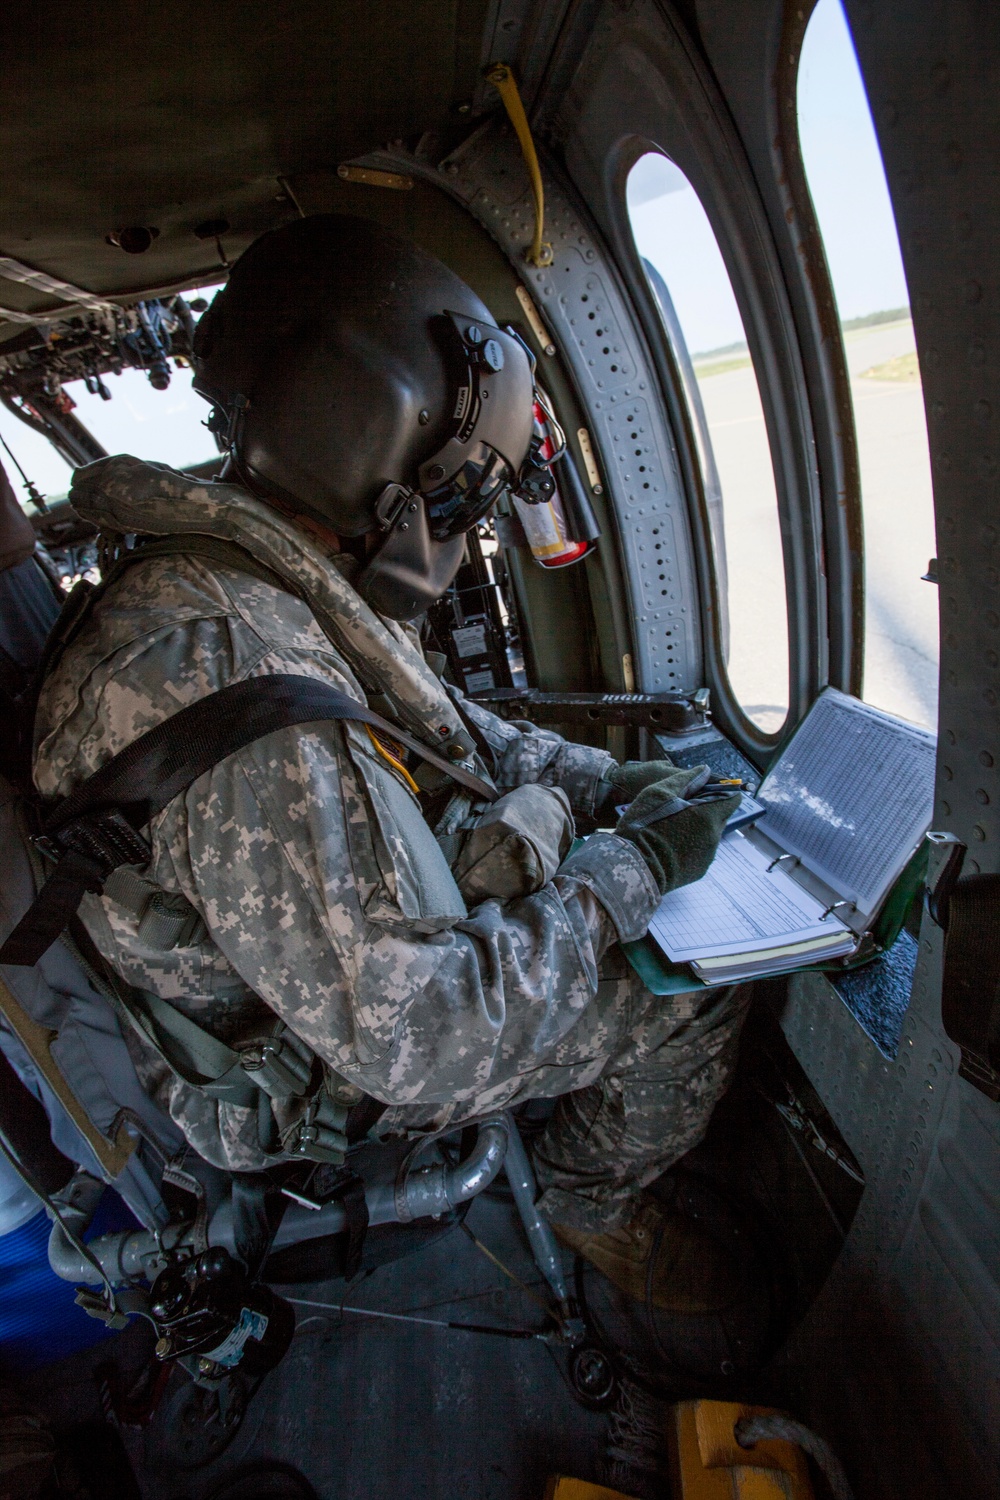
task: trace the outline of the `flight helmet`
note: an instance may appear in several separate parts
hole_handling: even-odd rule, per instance
[[[230,456],[224,474],[293,515],[318,521],[344,538],[375,534],[356,587],[374,608],[395,620],[414,618],[446,590],[462,561],[465,534],[524,476],[545,487],[533,441],[533,359],[515,332],[498,328],[478,296],[440,261],[367,220],[343,215],[315,215],[262,235],[237,261],[227,284],[201,319],[194,341],[195,389],[214,406],[208,423]]]

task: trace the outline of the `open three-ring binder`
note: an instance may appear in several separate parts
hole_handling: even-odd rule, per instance
[[[856,954],[893,885],[925,835],[932,817],[936,743],[933,735],[831,688],[821,695],[771,768],[755,796],[767,809],[759,824],[726,835],[706,876],[665,896],[653,917],[648,935],[673,963],[688,965],[698,978],[709,984],[730,983]]]

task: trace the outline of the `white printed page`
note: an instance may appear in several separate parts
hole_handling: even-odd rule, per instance
[[[843,931],[843,925],[832,915],[821,921],[824,906],[786,876],[778,866],[768,871],[769,858],[737,831],[721,843],[710,869],[701,880],[665,895],[650,924],[649,933],[672,961],[679,963],[709,957],[757,952],[785,944],[829,938],[831,931]]]
[[[936,745],[934,735],[885,714],[831,688],[821,695],[755,795],[768,806],[763,832],[781,848],[798,856],[806,867],[865,917],[877,908],[929,826],[932,814]]]

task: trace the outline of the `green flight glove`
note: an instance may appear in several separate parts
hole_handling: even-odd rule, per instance
[[[631,761],[615,767],[606,779],[623,794],[617,800],[628,803],[647,787],[668,778],[679,769],[668,759],[651,761]]]
[[[699,879],[706,873],[713,859],[726,821],[738,807],[741,799],[738,793],[714,796],[707,800],[684,803],[683,793],[689,783],[706,768],[696,767],[688,769],[671,768],[667,776],[639,792],[614,829],[617,835],[633,843],[639,851],[663,894]]]
[[[668,777],[678,770],[671,761],[665,759],[654,761],[631,761],[614,767],[598,785],[595,801],[595,818],[600,825],[604,826],[615,821],[616,816],[615,809],[618,805],[629,803],[645,788]]]

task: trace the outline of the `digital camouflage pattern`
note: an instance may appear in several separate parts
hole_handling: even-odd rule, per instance
[[[442,849],[477,816],[465,792],[455,796],[433,835],[416,800],[359,725],[330,723],[275,732],[220,762],[168,806],[152,824],[150,879],[193,903],[207,930],[187,947],[162,950],[139,941],[136,916],[106,896],[84,898],[83,919],[102,954],[131,985],[164,998],[230,1044],[259,1033],[277,1014],[324,1060],[333,1090],[361,1090],[389,1103],[380,1132],[437,1127],[531,1097],[577,1094],[563,1102],[538,1155],[547,1212],[586,1227],[616,1221],[629,1194],[697,1140],[729,1073],[740,1008],[718,995],[653,998],[624,964],[616,942],[641,936],[660,897],[636,848],[609,833],[592,836],[535,892],[466,906]],[[329,556],[291,522],[231,485],[204,485],[160,467],[120,457],[89,466],[74,483],[73,504],[106,532],[160,535],[195,532],[238,541],[305,598],[233,568],[188,555],[151,558],[128,569],[98,605],[45,684],[36,729],[35,781],[44,796],[63,796],[116,752],[177,709],[234,681],[277,672],[315,676],[360,700],[379,693],[379,709],[433,745],[446,745],[464,732],[456,705],[423,660],[411,630],[375,616]],[[494,766],[467,763],[505,791],[530,783],[563,789],[576,813],[589,813],[611,757],[531,726],[500,721],[477,705],[464,705],[493,750]],[[208,1098],[179,1079],[137,1034],[129,1038],[143,1079],[203,1156],[226,1169],[253,1170],[263,1165],[254,1112]]]
[[[528,784],[517,787],[487,808],[461,840],[453,856],[449,847],[444,848],[463,898],[470,907],[492,896],[507,900],[537,892],[553,879],[571,848],[574,836],[574,822],[569,800],[561,788]]]
[[[716,1103],[727,1089],[735,1066],[739,1037],[750,993],[748,986],[653,997],[616,950],[604,964],[605,974],[618,957],[623,971],[619,978],[603,978],[599,988],[613,991],[604,1004],[622,1020],[618,1043],[595,1082],[560,1097],[554,1117],[534,1149],[534,1166],[542,1194],[538,1204],[552,1221],[590,1232],[615,1228],[634,1212],[636,1194],[700,1141]]]

